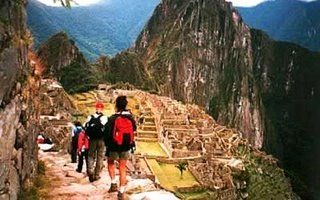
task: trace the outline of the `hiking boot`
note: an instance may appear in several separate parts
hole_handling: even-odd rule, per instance
[[[117,200],[125,200],[125,196],[124,193],[118,192],[117,198],[119,199]]]
[[[119,191],[118,190],[118,188],[116,183],[111,183],[110,189],[107,191],[110,193]]]
[[[95,180],[93,175],[89,175],[89,180],[90,182],[94,182]]]

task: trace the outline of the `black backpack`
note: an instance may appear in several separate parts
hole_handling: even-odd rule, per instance
[[[87,135],[88,135],[90,139],[99,139],[103,138],[103,127],[104,127],[100,119],[103,115],[99,115],[98,117],[93,117],[95,116],[91,115],[91,119],[90,120],[86,125],[86,130],[85,130]]]

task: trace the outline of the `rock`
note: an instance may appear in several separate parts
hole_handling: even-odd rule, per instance
[[[39,148],[43,151],[48,151],[52,149],[55,145],[53,144],[38,144]]]
[[[0,200],[6,200],[10,199],[10,198],[9,194],[5,193],[6,194],[1,194],[0,196]]]
[[[236,168],[242,170],[244,169],[244,165],[243,165],[242,161],[234,158],[232,158],[228,163],[227,165],[231,167]]]
[[[169,192],[165,191],[153,191],[151,192],[147,192],[136,194],[131,195],[129,198],[129,200],[165,200],[179,200],[176,196]]]
[[[81,65],[87,65],[87,62],[82,54],[79,50],[74,44],[74,42],[68,37],[66,33],[60,32],[51,37],[51,38],[40,46],[38,53],[38,56],[45,68],[44,77],[58,77],[58,75],[62,69],[68,66],[73,62],[77,62]]]
[[[35,136],[38,131],[38,106],[37,108],[39,79],[31,76],[32,69],[29,67],[27,58],[28,54],[28,46],[26,43],[27,37],[26,14],[25,10],[26,0],[2,0],[0,6],[0,16],[1,14],[0,24],[0,105],[1,103],[0,116],[0,199],[9,199],[16,200],[24,183],[33,178],[36,172],[37,160],[37,152]]]
[[[66,175],[66,177],[71,177],[75,178],[80,179],[84,178],[86,176],[82,173],[79,173],[75,171],[68,171]]]
[[[153,182],[149,179],[135,179],[130,181],[129,181],[126,187],[126,192],[129,194],[141,192],[144,192],[156,190],[156,188]]]
[[[18,199],[18,195],[20,190],[20,184],[19,175],[16,168],[12,166],[11,166],[9,170],[9,176],[8,176],[10,188],[9,191],[10,199]]]

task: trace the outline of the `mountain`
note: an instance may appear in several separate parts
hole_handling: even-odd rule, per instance
[[[316,103],[320,98],[319,78],[320,74],[320,54],[291,43],[274,41],[261,31],[251,29],[246,25],[238,12],[228,3],[222,0],[164,0],[158,6],[133,47],[130,51],[130,55],[140,59],[142,73],[147,75],[144,84],[151,81],[153,89],[162,94],[184,102],[195,103],[207,109],[217,121],[240,130],[253,146],[263,149],[277,157],[291,179],[295,190],[304,199],[319,199],[320,173],[319,151],[320,139],[320,125],[317,121],[320,117],[320,105]],[[125,65],[118,62],[116,71],[111,69],[113,76],[122,77],[117,73],[133,67],[127,61]],[[133,85],[138,83],[126,79]],[[123,56],[123,52],[115,57]]]
[[[297,0],[276,0],[274,1],[267,1],[254,7],[242,8],[241,7],[237,8],[241,14],[245,22],[254,28],[263,30],[269,34],[272,38],[277,40],[293,42],[315,51],[319,51],[320,49],[320,11],[320,1],[305,2]]]
[[[102,0],[100,3],[89,6],[74,7],[67,9],[60,7],[53,7],[47,6],[35,0],[29,0],[27,8],[28,19],[28,23],[35,39],[36,47],[58,32],[65,31],[74,40],[84,54],[89,60],[93,60],[102,55],[113,55],[131,46],[159,1],[160,0]]]
[[[59,32],[51,37],[45,42],[40,46],[38,51],[37,56],[44,68],[42,76],[44,78],[51,78],[58,79],[61,83],[65,90],[70,93],[80,92],[87,91],[95,87],[103,77],[99,75],[106,72],[106,69],[96,67],[95,65],[91,65],[85,58],[84,56],[79,50],[74,41],[69,38],[67,34],[63,32]]]

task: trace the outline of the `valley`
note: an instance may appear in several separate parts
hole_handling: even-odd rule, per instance
[[[69,114],[68,119],[85,121],[86,117],[94,111],[94,105],[97,100],[103,101],[105,105],[104,113],[109,117],[114,111],[114,100],[119,95],[126,95],[129,99],[129,108],[134,115],[136,120],[139,124],[136,137],[136,151],[127,167],[133,184],[140,179],[153,180],[155,186],[172,192],[181,199],[237,199],[243,196],[252,195],[257,192],[255,188],[260,184],[259,179],[264,180],[264,192],[260,195],[271,195],[271,193],[279,198],[296,198],[291,191],[289,181],[284,175],[283,171],[279,171],[275,160],[263,153],[250,147],[248,141],[240,138],[240,134],[236,130],[225,127],[218,124],[198,106],[190,104],[185,105],[168,97],[160,96],[137,90],[128,90],[118,89],[111,85],[100,85],[98,90],[75,94],[66,98],[71,100],[75,110]],[[58,107],[55,116],[47,116],[49,126],[58,127],[62,126],[55,121],[68,110],[63,107]],[[63,163],[70,167],[64,173],[66,177],[74,176],[81,181],[82,187],[88,183],[88,179],[84,177],[80,178],[72,171],[65,156]],[[188,168],[181,177],[176,165],[183,162],[188,163]],[[60,182],[60,185],[70,186],[74,183]],[[53,85],[60,85],[53,81],[45,80]],[[98,193],[105,198],[111,198],[104,193]],[[247,179],[239,178],[248,173]],[[66,198],[65,194],[60,194],[62,199]],[[266,176],[271,176],[274,178],[269,180]],[[109,178],[102,178],[107,183]],[[43,159],[47,159],[44,152]],[[68,138],[68,133],[63,137]],[[53,164],[48,164],[53,167]]]
[[[84,121],[94,110],[95,101],[100,100],[105,104],[105,115],[110,116],[114,111],[114,101],[119,94],[128,96],[130,109],[139,125],[136,134],[137,148],[127,167],[130,181],[129,199],[138,200],[158,197],[164,199],[271,199],[317,199],[319,195],[319,167],[320,127],[318,121],[320,117],[320,78],[320,54],[292,43],[276,41],[260,30],[252,29],[245,23],[238,10],[223,0],[162,0],[155,10],[131,47],[127,39],[138,33],[137,27],[123,26],[136,33],[121,39],[113,50],[118,53],[112,57],[102,55],[93,62],[86,59],[76,38],[65,32],[59,32],[40,45],[38,50],[34,53],[32,35],[27,26],[26,1],[4,0],[0,6],[0,199],[21,199],[21,195],[31,192],[31,199],[39,199],[42,195],[48,199],[114,199],[113,195],[106,192],[110,182],[105,170],[102,179],[93,184],[89,183],[85,173],[79,174],[74,172],[74,165],[69,163],[70,129],[74,120]],[[39,151],[36,141],[39,133],[51,139],[54,145],[50,152]],[[105,38],[96,37],[99,44],[103,45],[118,32],[114,31]],[[52,183],[41,186],[37,180],[42,176]],[[71,23],[76,21],[81,22],[80,18],[70,18]],[[123,17],[130,19],[130,13],[123,13]],[[89,55],[97,50],[88,48]],[[117,1],[121,7],[126,1]],[[92,32],[96,29],[82,26]],[[107,26],[97,26],[97,31]],[[39,20],[45,24],[51,23],[45,20]],[[136,23],[142,28],[142,21]],[[78,31],[79,25],[72,28]],[[41,171],[45,165],[46,173]]]

